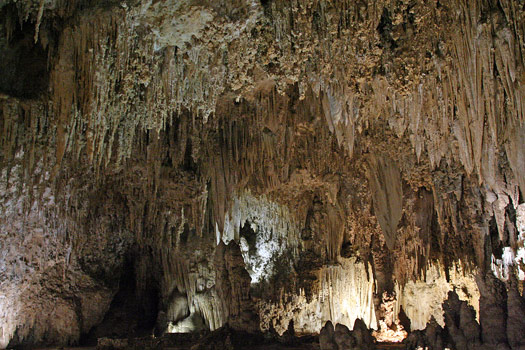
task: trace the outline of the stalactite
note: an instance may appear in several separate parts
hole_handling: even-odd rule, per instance
[[[267,329],[273,326],[277,332],[282,333],[287,329],[289,321],[293,321],[295,330],[302,333],[317,333],[327,320],[346,325],[350,328],[354,326],[354,321],[358,318],[362,319],[368,327],[377,328],[377,322],[374,308],[373,297],[374,281],[369,278],[371,271],[366,272],[369,267],[352,259],[340,261],[340,265],[322,267],[318,273],[318,293],[308,298],[303,293],[288,295],[284,293],[278,303],[267,303],[262,300],[259,304],[261,319],[261,329]]]
[[[300,233],[294,218],[287,208],[272,202],[266,198],[256,198],[248,192],[234,197],[231,210],[227,211],[225,225],[223,233],[217,232],[217,242],[229,243],[231,241],[241,242],[244,260],[251,273],[252,283],[256,283],[262,280],[267,280],[279,266],[275,266],[275,259],[286,252],[291,252],[292,256],[297,257],[300,237]],[[255,226],[256,240],[253,247],[247,246],[246,239],[242,240],[240,233],[241,228],[246,225]],[[250,248],[255,250],[250,253]]]
[[[375,212],[378,221],[381,226],[385,239],[387,245],[389,249],[393,249],[396,239],[397,226],[402,214],[402,201],[403,197],[401,180],[399,170],[393,161],[389,159],[384,159],[371,157],[370,161],[369,178]]]
[[[523,211],[520,195],[525,187],[523,151],[525,102],[523,39],[525,35],[524,12],[513,0],[501,0],[494,9],[485,1],[450,0],[437,2],[271,1],[264,7],[253,1],[232,17],[232,4],[223,7],[206,2],[196,7],[184,1],[109,4],[106,8],[82,1],[18,1],[5,20],[5,39],[9,44],[23,25],[37,28],[32,38],[51,39],[45,46],[49,57],[49,88],[27,99],[0,93],[0,157],[2,232],[8,232],[1,244],[10,247],[0,264],[14,282],[2,282],[2,309],[3,336],[0,346],[6,346],[19,326],[19,340],[47,337],[43,320],[23,318],[24,308],[37,309],[38,304],[25,304],[39,280],[70,281],[75,292],[101,288],[99,314],[118,288],[108,281],[121,266],[126,253],[137,259],[136,276],[139,291],[153,285],[159,289],[162,308],[173,318],[177,295],[186,298],[189,317],[201,318],[210,330],[223,326],[235,312],[218,286],[217,268],[212,260],[219,242],[239,241],[245,265],[261,289],[260,313],[285,316],[273,327],[284,332],[290,319],[300,331],[317,332],[327,319],[351,326],[357,316],[375,328],[374,282],[384,289],[395,283],[400,304],[418,328],[423,327],[441,304],[443,295],[453,286],[468,285],[473,264],[482,268],[499,243],[508,240],[517,267],[523,256],[523,229],[512,237],[512,210]],[[417,311],[412,300],[419,289],[438,293],[427,310]],[[256,253],[239,231],[248,222],[258,229]],[[22,252],[28,263],[12,257],[20,255],[13,247],[41,240],[42,249]],[[74,342],[85,329],[75,325],[57,341]],[[58,298],[63,314],[82,318],[68,299]],[[277,275],[287,282],[264,289]],[[32,283],[27,294],[15,293],[27,283]],[[54,276],[43,275],[48,265],[56,269]],[[448,273],[461,282],[444,281]],[[490,231],[493,216],[498,234]],[[437,282],[437,292],[425,282]],[[22,280],[35,272],[35,281]],[[260,320],[266,329],[273,320]],[[87,277],[88,285],[74,284]]]
[[[479,300],[480,296],[475,279],[476,272],[468,272],[464,270],[459,266],[453,266],[447,273],[442,265],[428,265],[423,278],[419,281],[410,281],[405,285],[396,285],[396,308],[395,315],[398,315],[401,307],[410,319],[412,330],[419,330],[424,329],[432,316],[443,327],[444,321],[442,307],[443,302],[447,299],[447,295],[449,291],[453,290],[457,292],[461,300],[467,301],[476,311],[479,320]]]

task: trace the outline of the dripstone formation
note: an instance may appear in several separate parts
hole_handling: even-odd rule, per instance
[[[236,348],[372,349],[386,342],[402,342],[407,349],[524,349],[525,202],[525,2],[513,0],[0,0],[0,348],[13,347],[97,345],[101,348]]]

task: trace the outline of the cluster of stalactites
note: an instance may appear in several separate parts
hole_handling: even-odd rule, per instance
[[[219,14],[217,8],[199,10],[188,5],[177,5],[170,10],[182,16],[196,11],[205,17],[205,27],[195,26],[181,18],[175,29],[191,33],[181,42],[173,41],[158,5],[89,10],[79,15],[79,21],[63,28],[50,69],[51,100],[48,106],[30,103],[14,108],[9,99],[2,99],[4,137],[1,142],[7,159],[12,157],[23,135],[31,148],[45,133],[56,147],[54,157],[48,158],[58,170],[65,155],[84,156],[96,168],[117,164],[131,156],[140,130],[155,130],[157,135],[187,110],[194,115],[194,120],[209,122],[222,117],[214,114],[228,112],[217,107],[217,102],[225,90],[232,89],[240,101],[258,94],[275,94],[273,89],[261,89],[261,81],[273,80],[278,92],[291,91],[286,87],[297,82],[301,98],[318,98],[328,127],[340,144],[352,154],[361,133],[380,119],[399,137],[408,137],[418,159],[435,168],[443,162],[460,162],[467,174],[477,174],[487,200],[487,211],[496,218],[498,231],[503,239],[506,206],[518,204],[519,188],[525,187],[522,142],[524,136],[524,62],[520,47],[523,36],[522,11],[511,1],[503,1],[498,9],[487,8],[483,2],[452,1],[439,8],[436,4],[417,3],[408,12],[430,31],[446,26],[451,29],[428,44],[436,46],[418,70],[405,55],[396,56],[395,46],[405,45],[409,53],[416,49],[405,42],[410,39],[429,50],[423,40],[428,33],[417,28],[400,30],[406,20],[392,4],[318,3],[272,3],[263,12],[252,8],[249,16],[237,22]],[[221,233],[232,186],[243,174],[230,174],[221,157],[210,157],[216,160],[208,175],[214,183],[210,204],[216,209],[213,214]],[[388,245],[392,247],[392,231],[400,216],[398,210],[379,218]],[[269,149],[275,145],[272,127],[260,140],[260,151],[276,158]],[[270,118],[275,113],[271,98],[260,98],[262,108],[269,108],[257,117]],[[26,131],[17,131],[20,113],[27,113],[33,135]],[[398,79],[399,64],[406,61],[408,79],[403,82]],[[244,161],[245,173],[256,174],[256,162]],[[285,166],[281,173],[265,181],[270,185],[287,176]],[[377,42],[380,50],[367,49],[361,41]],[[390,55],[396,58],[390,66],[381,60]],[[269,63],[281,69],[269,75]],[[374,67],[386,69],[386,74],[374,74]],[[242,149],[231,157],[240,161]],[[247,76],[245,72],[260,72],[259,76]],[[334,45],[316,44],[329,40]],[[331,255],[338,255],[335,243]],[[31,164],[34,151],[28,151]],[[161,30],[153,25],[157,19]]]
[[[356,319],[362,319],[368,328],[377,328],[377,322],[373,297],[375,283],[372,274],[371,267],[352,259],[342,259],[338,265],[325,266],[319,270],[317,283],[316,294],[307,297],[303,291],[297,294],[282,292],[281,299],[275,302],[261,300],[258,304],[261,323],[261,329],[266,330],[273,327],[278,333],[286,332],[289,322],[293,322],[296,331],[302,333],[318,333],[326,321],[330,320],[335,323],[340,323],[352,328]]]
[[[410,9],[412,15],[432,29],[447,26],[453,28],[435,40],[440,52],[425,60],[426,73],[408,65],[411,81],[400,84],[395,75],[371,76],[373,68],[381,65],[381,58],[390,54],[386,47],[378,51],[364,49],[362,44],[344,45],[341,38],[360,33],[369,41],[381,43],[387,33],[381,31],[386,21],[396,28],[404,20],[386,14],[399,10],[389,5],[362,5],[346,2],[336,5],[329,2],[309,3],[271,4],[267,15],[253,9],[248,20],[230,23],[216,13],[217,9],[200,9],[204,14],[217,17],[203,28],[195,28],[182,20],[177,30],[193,32],[183,43],[175,42],[170,47],[169,33],[164,31],[164,20],[156,6],[140,6],[128,8],[114,8],[110,11],[93,9],[80,16],[78,24],[64,28],[56,54],[57,59],[51,63],[52,117],[56,140],[56,160],[59,165],[66,152],[85,152],[89,160],[98,165],[107,165],[116,151],[118,160],[130,157],[137,130],[163,129],[172,116],[184,108],[206,119],[215,112],[217,99],[228,87],[244,95],[257,84],[257,77],[239,73],[258,69],[263,72],[260,78],[271,78],[266,71],[270,61],[282,69],[273,76],[279,91],[286,92],[285,84],[299,83],[302,96],[309,87],[323,96],[323,107],[327,124],[338,140],[352,152],[356,138],[375,118],[383,118],[400,137],[406,132],[419,159],[425,153],[433,167],[439,165],[441,160],[460,160],[468,174],[475,172],[496,193],[509,191],[498,184],[497,154],[504,150],[514,174],[514,183],[524,185],[520,141],[523,137],[525,73],[520,41],[523,36],[522,14],[512,1],[504,1],[499,10],[485,8],[480,1],[470,2],[454,1],[440,9],[434,4],[418,4]],[[273,42],[264,37],[248,40],[250,30],[254,33],[269,32]],[[181,16],[198,10],[188,6],[175,6]],[[361,55],[371,66],[355,74]],[[315,44],[322,38],[332,38],[333,46]],[[453,8],[458,10],[449,23],[443,19]],[[404,36],[419,40],[423,32],[408,33]],[[302,64],[297,52],[308,59],[308,64]],[[268,58],[256,52],[267,50]],[[229,46],[221,40],[234,40]],[[398,45],[407,38],[397,38]],[[311,37],[300,33],[313,33]]]

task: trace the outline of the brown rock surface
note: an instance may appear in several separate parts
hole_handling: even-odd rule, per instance
[[[442,325],[459,347],[475,343],[478,333],[468,301],[479,313],[481,341],[488,346],[519,348],[522,323],[525,225],[521,225],[525,182],[525,65],[524,61],[525,7],[518,0],[421,0],[333,1],[239,0],[199,1],[3,0],[0,9],[0,346],[74,344],[106,334],[146,335],[153,331],[216,330],[228,324],[237,330],[275,329],[281,335],[292,323],[296,334],[320,332],[326,319],[338,324],[342,344],[347,341],[345,328],[362,319],[356,332],[378,326],[383,292],[397,297],[396,313],[403,308],[415,331],[433,319],[424,336],[432,346],[447,346]],[[450,312],[443,317],[441,304],[455,287],[459,298],[449,299]],[[477,287],[470,276],[480,273]],[[515,285],[501,282],[517,277]],[[485,273],[492,267],[498,277]]]
[[[327,321],[326,323],[321,330],[320,333],[319,337],[320,347],[321,350],[336,350],[338,349],[338,345],[336,343],[334,338],[335,334],[335,330],[333,325],[331,321]]]
[[[354,324],[353,331],[349,330],[345,325],[337,324],[334,329],[333,324],[328,320],[322,329],[319,336],[319,343],[322,350],[338,349],[339,350],[375,349],[375,341],[366,325],[361,319],[357,319]]]

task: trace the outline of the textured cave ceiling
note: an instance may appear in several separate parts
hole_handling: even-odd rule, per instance
[[[525,6],[524,0],[125,0],[0,0],[0,346],[88,344],[98,339],[220,329],[290,335],[291,323],[297,334],[320,334],[321,348],[331,349],[333,336],[339,345],[344,324],[358,334],[370,327],[378,340],[410,339],[407,349],[428,346],[434,349],[525,349],[525,300],[522,292],[525,275]]]

